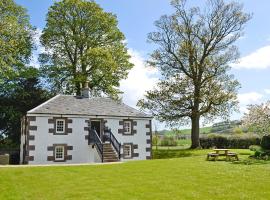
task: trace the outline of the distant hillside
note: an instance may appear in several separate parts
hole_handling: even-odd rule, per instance
[[[206,134],[211,133],[211,131],[212,127],[202,127],[204,128],[200,128],[200,133],[202,134]],[[159,134],[164,135],[174,135],[175,133],[174,131],[170,130],[161,130],[163,131],[158,131]],[[191,134],[191,129],[181,129],[180,132],[182,134],[186,134],[184,135]]]
[[[233,132],[235,128],[241,127],[241,121],[237,120],[233,120],[235,121],[227,121],[216,123],[211,126],[207,127],[204,127],[200,128],[200,134],[218,133],[231,133]],[[175,133],[174,131],[170,130],[161,130],[163,131],[158,131],[159,134],[164,135],[174,135]],[[180,130],[180,133],[183,134],[188,135],[186,134],[191,134],[191,129],[184,129]]]

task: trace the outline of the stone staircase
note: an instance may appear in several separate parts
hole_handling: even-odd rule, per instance
[[[103,143],[103,162],[118,162],[119,160],[118,156],[114,149],[110,143]]]

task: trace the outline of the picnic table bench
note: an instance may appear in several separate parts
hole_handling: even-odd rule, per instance
[[[215,152],[208,153],[207,156],[207,160],[211,159],[209,158],[214,158],[215,161],[218,160],[219,155],[220,156],[225,156],[226,158],[226,160],[231,160],[232,158],[236,158],[234,159],[239,160],[237,153],[233,152],[228,152],[231,150],[227,149],[213,149]]]

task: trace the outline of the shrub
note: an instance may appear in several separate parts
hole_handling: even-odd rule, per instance
[[[234,128],[233,133],[236,134],[242,134],[243,133],[242,129],[237,127],[238,128]]]
[[[262,138],[261,143],[261,147],[266,150],[270,150],[270,135],[264,135]]]
[[[261,151],[261,146],[257,145],[252,145],[248,147],[250,148],[249,149],[252,151],[256,151],[254,152],[258,151]]]
[[[177,142],[174,137],[170,136],[165,136],[161,141],[161,146],[177,146]]]
[[[221,148],[232,148],[243,149],[247,149],[252,145],[259,145],[260,143],[260,137],[256,135],[244,134],[246,135],[226,135],[216,134],[212,134],[208,136],[204,136],[200,138],[200,143],[202,148],[210,148],[214,147]]]
[[[152,145],[158,145],[159,139],[159,137],[155,135],[152,137]]]

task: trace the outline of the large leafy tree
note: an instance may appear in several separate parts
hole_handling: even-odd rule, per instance
[[[238,53],[237,49],[234,45],[235,41],[242,35],[244,26],[251,16],[243,12],[243,6],[236,2],[226,3],[222,0],[209,0],[203,10],[197,7],[187,8],[185,0],[173,0],[171,4],[175,8],[175,13],[169,16],[163,16],[155,23],[157,31],[150,33],[148,37],[149,41],[155,43],[158,47],[152,54],[149,63],[160,70],[162,77],[160,81],[155,89],[147,92],[145,100],[138,101],[142,108],[149,109],[159,120],[168,122],[172,125],[185,125],[191,122],[192,126],[191,136],[192,140],[191,148],[196,148],[200,146],[199,137],[200,118],[208,119],[212,119],[217,116],[224,116],[234,110],[237,103],[237,98],[236,94],[239,84],[232,75],[228,74],[230,68],[229,63],[234,62],[238,57]]]
[[[42,85],[39,80],[38,71],[37,69],[32,69],[32,74],[37,75],[30,78],[22,78],[24,77],[19,78],[15,81],[7,83],[5,84],[12,84],[14,87],[0,87],[0,148],[4,144],[9,147],[17,147],[20,143],[21,121],[22,116],[26,115],[26,112],[39,105],[48,99],[53,95],[47,91],[43,89]]]
[[[124,42],[125,37],[120,31],[117,26],[117,17],[110,13],[104,12],[102,8],[93,1],[79,0],[62,0],[54,4],[49,10],[47,17],[47,23],[43,31],[41,38],[41,42],[48,52],[40,56],[40,60],[47,77],[53,84],[53,88],[68,93],[76,92],[79,96],[80,92],[80,84],[88,83],[89,87],[94,91],[100,93],[104,93],[116,97],[119,92],[118,88],[120,79],[127,78],[128,70],[132,68],[132,64],[129,61],[130,56],[128,55],[126,46]]]
[[[31,51],[33,47],[32,37],[34,32],[32,27],[29,22],[29,17],[26,12],[24,8],[18,5],[12,0],[2,0],[0,3],[0,83],[4,82],[20,75],[21,71],[25,71],[25,64],[28,63],[31,56]]]

